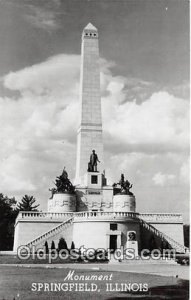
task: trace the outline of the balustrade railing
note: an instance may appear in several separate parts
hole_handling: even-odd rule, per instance
[[[52,219],[61,219],[71,217],[73,216],[73,214],[72,212],[60,213],[43,212],[19,212],[17,219],[47,219],[45,218]]]
[[[139,216],[140,219],[142,219],[147,222],[166,222],[171,223],[176,222],[174,223],[178,222],[182,223],[183,222],[181,214],[165,213],[140,213]]]
[[[82,218],[86,218],[84,219],[91,218],[97,218],[118,217],[125,217],[136,218],[138,214],[133,212],[114,212],[94,211],[85,211],[83,212],[75,212],[61,213],[41,212],[20,212],[17,218],[18,219],[61,219],[69,217]]]
[[[81,218],[88,219],[101,218],[105,219],[110,218],[136,218],[138,214],[137,213],[129,212],[113,212],[95,211],[89,211],[87,212],[76,212],[74,215],[75,219]]]
[[[182,218],[181,214],[156,214],[158,213],[151,214],[153,213],[142,214],[131,212],[116,212],[94,211],[72,212],[59,213],[53,212],[36,212],[28,211],[30,212],[24,211],[19,213],[17,220],[31,219],[32,220],[54,219],[63,220],[63,219],[71,217],[88,219],[89,218],[107,218],[111,217],[112,218],[116,217],[121,218],[121,217],[128,218],[138,218],[144,220],[145,222],[152,223],[157,222],[161,223],[166,222],[170,223],[177,222],[182,223]]]

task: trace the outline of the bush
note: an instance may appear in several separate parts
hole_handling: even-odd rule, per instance
[[[67,244],[64,238],[60,238],[58,245],[58,251],[65,249],[68,249]]]

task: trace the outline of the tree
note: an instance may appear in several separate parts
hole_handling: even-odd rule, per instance
[[[37,208],[39,205],[40,204],[34,205],[32,204],[35,204],[36,200],[33,196],[31,196],[25,195],[21,200],[21,201],[22,202],[18,203],[17,210],[20,211],[38,211]]]
[[[155,238],[153,234],[152,234],[149,240],[149,250],[151,251],[155,249],[157,249],[156,239]]]
[[[54,241],[52,241],[51,246],[51,253],[53,251],[54,252],[56,248],[55,249],[55,245]]]
[[[60,238],[58,245],[58,251],[62,250],[63,249],[68,249],[67,244],[64,238]]]
[[[73,241],[72,240],[71,246],[71,250],[75,249],[75,245]]]
[[[189,242],[190,238],[189,240],[190,236],[190,225],[185,224],[184,226],[183,224],[184,236],[184,245],[187,247],[189,247],[190,241]]]
[[[44,245],[46,255],[47,253],[48,255],[49,251],[47,240]]]
[[[15,220],[17,216],[17,211],[15,210],[16,202],[15,198],[9,198],[1,193],[0,194],[0,250],[12,250],[13,248],[14,234],[14,226]]]

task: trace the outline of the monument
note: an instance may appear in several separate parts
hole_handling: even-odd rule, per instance
[[[175,249],[178,252],[184,253],[187,249],[184,245],[183,234],[183,223],[181,214],[164,213],[138,213],[136,210],[136,198],[132,191],[132,185],[122,174],[119,182],[109,186],[105,176],[104,167],[101,107],[99,59],[98,31],[90,22],[84,29],[82,35],[81,64],[80,93],[80,123],[77,135],[77,153],[75,181],[72,185],[65,168],[61,175],[56,178],[54,187],[50,189],[51,195],[48,201],[48,212],[20,212],[16,220],[15,227],[14,250],[16,252],[19,245],[27,245],[30,249],[33,245],[36,249],[43,247],[45,243],[50,247],[53,240],[57,248],[59,239],[63,237],[69,246],[74,241],[75,247],[79,248],[83,245],[87,248],[102,248],[114,251],[122,246],[125,248],[133,248],[137,256],[140,253],[141,249],[150,247],[151,241],[155,240],[155,245],[159,248],[161,244],[165,241],[168,247]]]
[[[103,152],[102,127],[100,85],[99,55],[98,32],[96,28],[90,23],[84,28],[82,35],[81,56],[81,69],[80,92],[80,106],[81,110],[80,115],[80,123],[77,135],[77,153],[76,172],[76,176],[75,183],[83,183],[83,177],[86,173],[87,169],[87,163],[89,160],[89,156],[93,149],[95,149],[99,155],[101,163],[99,167],[100,172],[104,171],[103,170]]]

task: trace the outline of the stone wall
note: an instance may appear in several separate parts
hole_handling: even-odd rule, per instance
[[[14,251],[16,252],[18,247],[22,245],[26,245],[27,243],[48,231],[53,228],[62,223],[62,221],[45,221],[41,220],[40,222],[36,221],[28,220],[30,221],[20,221],[16,224],[15,228],[14,243]]]
[[[135,222],[129,222],[127,223],[115,221],[101,222],[92,221],[88,222],[74,222],[73,233],[73,239],[77,248],[83,245],[87,248],[95,248],[93,249],[101,248],[105,248],[105,249],[109,248],[109,238],[110,234],[115,234],[115,232],[116,232],[116,236],[120,231],[120,242],[121,242],[118,246],[122,246],[126,247],[127,237],[127,231],[136,231],[137,238],[138,242],[139,245],[140,243],[140,238],[139,223]],[[110,224],[112,223],[116,223],[117,225],[117,231],[110,231]]]

